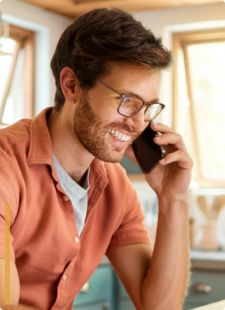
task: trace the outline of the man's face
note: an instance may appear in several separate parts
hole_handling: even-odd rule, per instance
[[[119,95],[107,88],[98,81],[95,86],[90,90],[83,90],[81,99],[75,105],[73,120],[73,129],[81,144],[94,156],[104,161],[111,162],[117,162],[121,160],[127,148],[138,135],[143,131],[147,124],[144,120],[144,108],[132,117],[125,117],[120,115],[117,111],[118,105],[120,104]],[[158,98],[160,74],[159,71],[154,71],[138,66],[127,64],[112,64],[110,73],[99,79],[121,93],[130,94],[134,94],[142,98],[146,103]]]

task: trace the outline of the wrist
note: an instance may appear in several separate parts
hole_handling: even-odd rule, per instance
[[[167,195],[169,196],[163,195],[162,197],[158,197],[159,205],[159,207],[162,211],[162,209],[166,211],[167,210],[178,210],[179,212],[182,210],[188,213],[189,207],[189,195],[187,194],[183,195]]]
[[[166,202],[172,204],[188,204],[189,202],[189,193],[187,190],[186,192],[180,193],[165,193],[165,192],[158,195],[157,194],[158,200],[158,201],[164,203]]]

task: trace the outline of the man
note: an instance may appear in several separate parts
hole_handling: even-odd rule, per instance
[[[135,193],[123,169],[117,164],[122,158],[132,142],[144,129],[150,116],[152,121],[156,115],[149,113],[152,104],[158,104],[160,72],[170,64],[170,54],[155,37],[130,15],[120,10],[97,9],[82,16],[67,28],[58,42],[51,64],[56,83],[55,108],[44,109],[34,120],[23,120],[1,131],[0,138],[1,177],[0,194],[1,220],[1,269],[5,262],[4,246],[4,224],[7,219],[5,210],[10,206],[10,218],[11,304],[19,303],[29,305],[39,309],[70,309],[75,297],[101,261],[103,255],[106,254],[126,288],[137,309],[149,310],[182,309],[188,278],[188,192],[192,163],[181,137],[170,128],[162,124],[151,122],[151,128],[162,134],[154,140],[157,144],[165,147],[166,155],[145,177],[150,186],[155,190],[159,201],[159,213],[157,233],[154,250],[143,224],[143,215]],[[0,280],[2,293],[6,291],[3,276]],[[2,294],[0,302],[4,302]]]

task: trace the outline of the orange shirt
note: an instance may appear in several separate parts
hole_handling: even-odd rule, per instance
[[[0,130],[0,257],[5,258],[4,233],[5,205],[10,207],[11,240],[10,245],[11,259],[15,261],[18,270],[21,286],[20,303],[29,304],[42,310],[53,309],[70,309],[74,298],[102,260],[103,255],[113,248],[130,244],[149,243],[149,238],[143,224],[143,214],[140,208],[135,191],[132,188],[124,171],[119,164],[104,163],[97,159],[92,162],[90,173],[90,189],[88,195],[88,211],[86,221],[81,236],[79,236],[75,225],[75,215],[71,202],[62,189],[52,162],[52,145],[46,119],[52,108],[47,108],[32,120],[22,120],[11,126]]]

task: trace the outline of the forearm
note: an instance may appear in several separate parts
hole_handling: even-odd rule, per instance
[[[179,200],[169,201],[165,199],[160,200],[159,205],[159,213],[157,231],[155,244],[153,254],[149,268],[142,287],[142,293],[143,309],[160,310],[168,309],[181,310],[187,286],[189,274],[189,242],[188,219],[188,198],[183,198]]]

